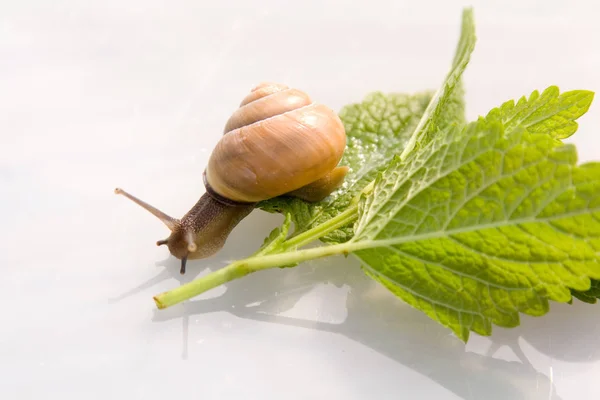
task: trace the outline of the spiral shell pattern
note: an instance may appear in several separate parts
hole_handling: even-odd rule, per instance
[[[325,176],[337,166],[343,155],[346,144],[346,135],[343,123],[334,111],[324,105],[313,102],[305,92],[277,83],[262,83],[254,88],[242,101],[239,108],[234,112],[226,124],[224,134],[211,155],[206,171],[206,178],[212,189],[223,197],[240,202],[257,202],[282,195],[303,187]]]

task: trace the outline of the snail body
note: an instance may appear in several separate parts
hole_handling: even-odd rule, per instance
[[[205,258],[218,252],[235,226],[253,210],[258,202],[283,195],[296,197],[309,202],[321,201],[340,186],[348,170],[346,166],[337,166],[345,151],[346,137],[344,125],[335,112],[320,103],[316,103],[304,92],[278,83],[262,83],[251,90],[228,120],[225,126],[223,135],[212,152],[203,175],[206,191],[197,202],[180,220],[172,218],[121,189],[115,189],[116,193],[124,195],[154,214],[172,231],[167,239],[158,241],[157,245],[167,245],[171,254],[181,260],[181,273],[185,272],[186,260]]]

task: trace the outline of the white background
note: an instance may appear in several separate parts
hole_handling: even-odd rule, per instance
[[[448,70],[458,35],[463,5],[474,5],[479,40],[465,79],[470,120],[507,100],[553,85],[568,89],[600,90],[599,9],[596,1],[381,1],[355,2],[302,0],[287,5],[280,1],[2,1],[0,12],[0,385],[1,399],[368,399],[571,399],[600,397],[600,306],[552,304],[550,314],[542,318],[523,318],[521,327],[511,330],[495,328],[492,338],[473,337],[466,347],[444,328],[404,304],[362,275],[357,261],[340,257],[307,263],[295,269],[266,271],[226,285],[182,305],[157,312],[151,297],[251,253],[283,218],[257,211],[241,223],[217,258],[189,263],[186,277],[178,275],[178,262],[154,242],[167,236],[167,229],[149,214],[112,191],[119,185],[176,217],[182,216],[204,191],[200,175],[228,117],[251,87],[262,80],[280,81],[303,89],[336,110],[374,90],[410,92],[436,88]],[[597,136],[600,132],[600,104],[597,98],[574,138],[582,160],[600,159]]]

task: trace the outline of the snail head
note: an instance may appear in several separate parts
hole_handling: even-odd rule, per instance
[[[204,194],[189,212],[180,220],[171,217],[161,211],[121,189],[117,188],[114,192],[128,198],[154,215],[164,223],[171,232],[167,238],[156,242],[157,246],[166,245],[172,255],[181,261],[180,273],[184,274],[186,270],[187,260],[208,258],[218,252],[223,246],[231,230],[254,209],[254,204],[234,206],[220,202],[208,193]]]

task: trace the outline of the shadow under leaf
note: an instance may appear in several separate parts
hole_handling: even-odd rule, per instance
[[[399,300],[382,287],[364,275],[355,259],[338,257],[332,259],[305,263],[297,268],[263,271],[225,284],[225,294],[205,300],[194,300],[186,302],[184,307],[168,310],[155,310],[153,320],[157,322],[179,318],[187,319],[191,315],[219,312],[229,312],[237,317],[340,334],[374,350],[416,371],[463,398],[512,399],[560,399],[548,377],[537,371],[528,361],[518,345],[518,337],[536,337],[536,333],[530,334],[528,329],[513,328],[514,336],[504,336],[505,331],[500,331],[501,340],[499,345],[509,345],[522,361],[506,361],[467,351],[464,344],[449,331]],[[322,283],[347,288],[346,306],[348,314],[342,323],[333,323],[288,317],[280,315],[292,309],[306,294]]]

